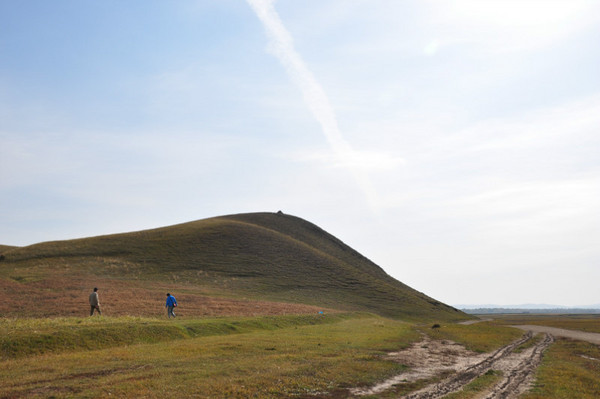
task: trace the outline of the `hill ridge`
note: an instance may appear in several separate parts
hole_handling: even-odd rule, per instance
[[[385,270],[357,251],[343,242],[343,241],[324,230],[318,226],[301,218],[294,216],[281,213],[277,213],[277,217],[282,217],[291,218],[302,223],[308,227],[326,238],[342,250],[345,251],[351,255],[369,262],[378,272],[388,276]],[[258,213],[252,214],[242,214],[225,216],[228,218],[237,216],[260,215],[271,215],[268,213]],[[314,245],[309,245],[325,254],[326,252],[318,248]],[[291,235],[289,236],[301,241],[301,240]],[[258,225],[255,222],[251,224]]]
[[[313,223],[291,215],[261,212],[220,216],[141,231],[35,244],[6,252],[6,259],[0,265],[0,285],[4,284],[18,297],[30,290],[29,295],[41,296],[45,285],[55,285],[60,280],[64,286],[72,286],[77,279],[96,285],[93,281],[101,281],[110,287],[118,285],[145,292],[154,287],[196,293],[187,300],[197,302],[198,310],[203,306],[199,298],[228,297],[333,308],[345,311],[367,311],[390,317],[412,319],[453,320],[466,319],[470,316],[423,294],[388,275],[385,270],[334,236]]]

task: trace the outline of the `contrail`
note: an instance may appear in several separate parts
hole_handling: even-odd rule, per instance
[[[284,66],[287,72],[301,91],[305,101],[314,116],[321,125],[327,140],[335,152],[340,155],[352,151],[350,145],[342,138],[333,109],[324,91],[294,48],[291,36],[284,26],[279,16],[273,7],[274,0],[247,0],[254,11],[263,24],[270,40],[271,50]]]
[[[285,27],[273,6],[275,0],[246,0],[263,24],[270,42],[270,50],[280,61],[295,84],[301,91],[305,102],[313,115],[319,123],[325,136],[335,155],[341,163],[350,166],[359,185],[366,195],[369,202],[372,206],[377,204],[375,191],[365,173],[352,166],[361,160],[361,154],[355,151],[344,138],[340,131],[334,111],[325,92],[306,65],[301,57],[294,48],[292,37]]]

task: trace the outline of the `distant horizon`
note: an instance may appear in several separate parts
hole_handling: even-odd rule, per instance
[[[547,310],[556,309],[571,309],[594,310],[600,310],[600,304],[583,305],[575,306],[562,305],[542,304],[525,304],[509,305],[487,304],[461,304],[457,305],[450,305],[458,309],[549,309]]]

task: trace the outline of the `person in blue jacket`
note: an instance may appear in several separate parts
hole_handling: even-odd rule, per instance
[[[176,316],[173,310],[175,306],[176,308],[177,306],[177,302],[174,296],[173,296],[169,293],[167,293],[166,305],[168,316],[169,317],[167,318],[176,317]]]

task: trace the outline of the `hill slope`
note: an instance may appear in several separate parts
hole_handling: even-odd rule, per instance
[[[40,290],[60,301],[81,301],[82,290],[89,290],[90,285],[103,284],[115,299],[128,295],[132,298],[119,306],[136,307],[159,306],[159,293],[166,289],[183,293],[191,303],[200,295],[204,303],[216,297],[227,297],[229,301],[251,301],[294,303],[344,310],[368,311],[387,316],[414,319],[455,320],[469,318],[466,314],[426,296],[390,277],[378,266],[317,226],[299,218],[279,213],[253,213],[218,217],[151,230],[73,240],[41,243],[30,246],[10,249],[4,253],[6,258],[0,265],[0,283],[10,294],[0,300],[11,300],[11,296],[38,296],[42,302],[46,301]],[[0,313],[9,315],[14,307],[0,305]]]

